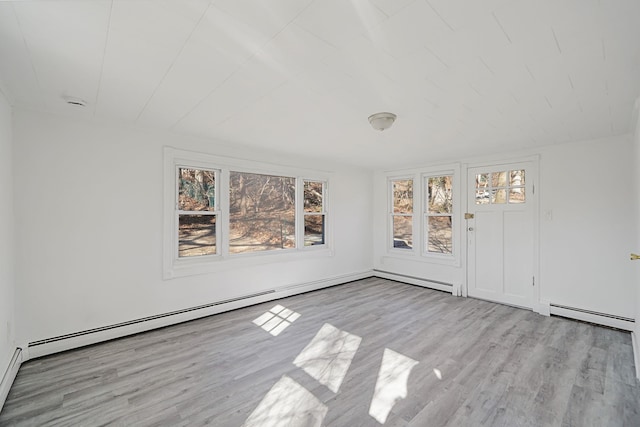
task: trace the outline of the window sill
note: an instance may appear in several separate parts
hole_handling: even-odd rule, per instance
[[[319,246],[317,247],[307,247],[300,249],[279,250],[275,253],[257,253],[235,254],[224,257],[220,255],[199,258],[174,260],[173,264],[163,270],[163,279],[168,280],[176,278],[205,274],[234,269],[269,264],[296,261],[303,259],[309,259],[334,256],[334,251],[327,246]]]

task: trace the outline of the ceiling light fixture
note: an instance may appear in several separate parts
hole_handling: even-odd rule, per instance
[[[386,130],[392,126],[397,116],[395,114],[387,112],[382,112],[371,115],[368,119],[371,125],[375,130],[382,131]]]
[[[68,96],[63,96],[63,98],[67,104],[75,106],[86,107],[87,103],[84,99]]]

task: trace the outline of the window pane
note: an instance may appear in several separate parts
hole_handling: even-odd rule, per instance
[[[510,181],[509,185],[512,186],[524,186],[525,184],[525,170],[514,170],[510,171]]]
[[[215,171],[206,170],[179,168],[178,176],[179,210],[190,211],[211,211],[215,210]]]
[[[393,216],[393,244],[394,248],[408,249],[412,249],[412,216]]]
[[[305,181],[304,184],[304,211],[307,212],[318,212],[318,213],[323,211],[323,182]]]
[[[307,246],[317,245],[321,245],[325,243],[325,215],[304,215],[304,245]]]
[[[428,243],[427,241],[428,252],[447,254],[452,254],[452,223],[451,216],[444,216],[442,217],[428,217]]]
[[[215,227],[216,219],[216,215],[179,215],[179,241],[178,243],[179,257],[186,257],[208,255],[216,254],[216,232]]]
[[[509,194],[509,203],[524,203],[526,200],[525,194],[525,190],[524,186],[519,188],[511,188]]]
[[[491,203],[496,204],[502,204],[506,203],[506,189],[500,189],[498,190],[491,190]]]
[[[295,178],[238,172],[230,172],[230,253],[240,253],[282,249],[295,247]]]
[[[409,179],[410,180],[400,180],[392,181],[393,193],[393,213],[413,213],[413,180]]]
[[[491,175],[491,181],[492,187],[506,187],[507,185],[507,176],[506,172],[493,172]]]
[[[427,200],[429,213],[452,213],[452,176],[441,176],[439,177],[429,177],[428,179]]]
[[[489,186],[489,175],[485,173],[486,174],[480,174],[476,175],[476,188],[485,188]]]

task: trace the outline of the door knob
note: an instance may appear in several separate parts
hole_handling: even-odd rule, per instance
[[[474,228],[473,227],[469,227],[468,230],[470,231],[474,231]]]
[[[640,260],[640,255],[632,253],[630,255],[630,260]]]

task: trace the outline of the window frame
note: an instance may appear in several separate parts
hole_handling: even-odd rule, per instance
[[[175,228],[175,237],[176,241],[175,248],[175,260],[190,259],[205,257],[215,257],[221,255],[221,249],[219,237],[220,235],[220,218],[221,220],[219,205],[219,185],[220,169],[215,169],[195,167],[176,164],[175,169],[175,216],[174,220]],[[213,254],[202,255],[191,257],[180,257],[179,250],[179,220],[181,215],[188,215],[193,216],[197,215],[216,216],[215,233],[215,246],[216,252]],[[179,201],[179,179],[180,169],[187,169],[204,170],[214,172],[214,211],[188,211],[180,210]]]
[[[288,178],[294,178],[296,187],[294,207],[295,211],[294,216],[295,244],[295,248],[283,248],[276,250],[270,250],[249,252],[237,253],[230,253],[229,239],[225,240],[224,251],[225,258],[245,257],[254,256],[261,256],[278,253],[284,253],[298,250],[299,222],[299,207],[298,184],[299,178],[294,174],[281,173],[273,171],[249,169],[245,168],[232,166],[225,171],[226,178],[224,181],[226,184],[225,196],[227,201],[226,206],[230,206],[230,202],[229,198],[231,181],[230,176],[232,172],[239,173],[264,175]],[[230,236],[230,211],[228,208],[225,212],[226,219],[225,226],[225,235]]]
[[[456,267],[460,267],[462,260],[462,248],[464,244],[461,239],[462,215],[462,199],[466,191],[465,184],[461,179],[461,164],[456,163],[437,166],[418,168],[402,171],[390,171],[385,174],[387,182],[386,196],[387,202],[386,226],[387,230],[386,249],[386,255],[396,258],[410,259],[416,261]],[[427,202],[426,198],[428,182],[428,178],[449,175],[453,177],[452,188],[452,254],[433,253],[428,251],[428,227],[426,223],[427,211]],[[413,230],[412,234],[413,244],[412,250],[394,248],[393,243],[393,181],[404,179],[413,179]]]
[[[328,187],[330,183],[331,172],[316,171],[277,164],[212,155],[165,146],[163,153],[164,178],[163,225],[163,280],[212,272],[245,266],[298,259],[302,257],[333,256],[333,240],[329,209],[330,203]],[[295,236],[296,247],[292,248],[231,254],[229,250],[229,229],[230,175],[231,171],[236,172],[268,175],[294,178],[296,187],[295,196]],[[179,257],[178,249],[179,237],[179,209],[178,199],[179,187],[178,178],[179,168],[200,169],[217,172],[215,178],[216,254],[183,257]],[[303,187],[305,181],[323,182],[325,193],[323,199],[323,213],[325,217],[325,244],[304,247],[304,224]]]
[[[422,250],[421,252],[422,256],[431,258],[446,263],[454,262],[457,254],[457,238],[459,231],[455,219],[459,216],[458,209],[458,203],[456,203],[456,190],[460,193],[460,186],[458,183],[459,177],[454,170],[444,170],[429,172],[421,174],[421,195],[422,199],[421,208],[421,218],[422,224],[420,236],[421,236]],[[450,214],[433,214],[429,213],[428,204],[428,184],[429,178],[439,177],[452,176],[452,205]],[[447,217],[451,216],[452,236],[451,245],[452,249],[451,253],[444,253],[430,252],[428,243],[429,237],[429,228],[428,221],[429,217]]]
[[[416,242],[415,238],[416,222],[415,214],[416,210],[416,197],[415,184],[416,180],[414,175],[400,175],[398,176],[389,176],[387,179],[387,212],[388,231],[387,246],[390,252],[399,254],[412,255],[416,253]],[[413,193],[412,198],[412,213],[410,214],[394,212],[394,200],[393,187],[395,181],[403,181],[406,180],[411,180]],[[394,240],[394,216],[411,217],[412,229],[412,245],[410,249],[395,247]]]
[[[297,194],[301,201],[302,207],[300,227],[297,233],[301,241],[298,245],[303,250],[318,250],[328,247],[328,241],[327,234],[329,218],[327,206],[328,204],[328,180],[323,180],[303,177],[301,180],[302,185],[300,185]],[[305,238],[304,233],[306,216],[324,216],[324,222],[323,226],[324,230],[324,243],[322,244],[305,246]],[[304,184],[307,182],[318,182],[322,184],[322,207],[321,212],[304,212]]]

